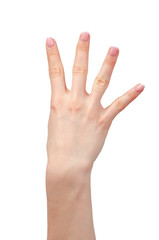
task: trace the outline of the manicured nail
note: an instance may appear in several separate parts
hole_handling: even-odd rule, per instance
[[[87,32],[83,32],[82,34],[81,32],[80,39],[80,40],[84,42],[88,41],[89,37],[89,33]]]
[[[137,86],[135,90],[138,92],[140,92],[146,87],[144,85],[140,84],[141,85]]]
[[[112,56],[116,56],[118,52],[118,48],[114,47],[111,47],[109,51],[109,55]]]
[[[49,37],[48,39],[47,37],[47,46],[51,48],[52,46],[53,48],[54,43],[53,39]]]

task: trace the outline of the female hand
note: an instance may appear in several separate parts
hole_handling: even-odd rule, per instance
[[[116,100],[106,108],[103,108],[100,101],[104,93],[108,86],[119,52],[117,48],[111,47],[108,52],[101,68],[94,81],[91,94],[89,94],[85,91],[88,68],[88,59],[90,36],[88,33],[82,33],[77,43],[75,59],[72,70],[72,86],[70,91],[66,86],[64,71],[57,45],[55,40],[51,38],[47,39],[46,45],[52,94],[51,95],[51,102],[50,115],[48,125],[48,132],[47,149],[48,159],[46,171],[46,186],[47,198],[48,220],[48,240],[66,240],[70,239],[83,240],[95,240],[95,234],[93,224],[91,201],[90,179],[90,175],[93,164],[104,144],[108,131],[115,116],[120,112],[144,90],[144,85],[138,84]]]
[[[72,85],[71,90],[68,90],[66,86],[64,71],[55,39],[48,38],[46,44],[49,69],[49,74],[51,82],[51,87],[52,91],[50,116],[48,126],[48,140],[47,144],[48,162],[54,164],[57,168],[68,167],[83,167],[91,169],[92,165],[102,148],[109,129],[113,120],[119,112],[120,112],[142,92],[145,86],[138,84],[121,96],[117,98],[114,102],[104,109],[100,102],[103,95],[109,84],[112,72],[116,63],[119,52],[119,49],[112,47],[109,50],[105,58],[102,66],[94,81],[91,93],[87,93],[85,88],[88,69],[88,58],[89,52],[90,34],[86,33],[81,34],[77,44],[75,58],[72,70]]]

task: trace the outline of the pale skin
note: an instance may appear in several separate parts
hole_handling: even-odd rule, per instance
[[[46,41],[46,46],[49,74],[51,85],[51,93],[50,114],[48,124],[47,152],[48,158],[46,170],[47,215],[48,219],[47,240],[96,240],[93,222],[91,196],[90,180],[93,164],[102,149],[109,129],[114,118],[134,100],[144,90],[144,85],[138,83],[124,94],[115,99],[110,105],[105,108],[101,105],[101,99],[110,82],[111,76],[119,54],[119,49],[114,47],[110,47],[107,53],[100,70],[94,80],[90,95],[86,91],[86,83],[88,68],[88,62],[90,38],[90,34],[86,32],[81,34],[77,43],[75,57],[72,69],[72,83],[71,90],[67,89],[66,84],[64,71],[57,44],[55,39],[49,37]]]

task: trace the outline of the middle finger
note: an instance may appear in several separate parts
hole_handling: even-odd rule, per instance
[[[80,36],[80,37],[77,44],[75,57],[73,66],[72,71],[72,85],[71,90],[73,94],[80,96],[84,94],[85,92],[86,81],[88,70],[88,61],[89,49],[90,37],[89,33],[85,32],[83,32]]]

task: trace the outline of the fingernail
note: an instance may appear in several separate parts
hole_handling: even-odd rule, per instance
[[[53,47],[54,43],[53,39],[49,37],[48,39],[47,37],[47,46],[49,47]]]
[[[83,32],[82,34],[81,32],[80,39],[80,40],[84,42],[88,41],[89,37],[89,33],[87,32]]]
[[[141,85],[137,86],[135,90],[138,92],[140,92],[146,87],[144,85],[140,84]]]
[[[109,55],[112,56],[116,56],[118,52],[118,48],[114,47],[111,47],[109,51]]]

